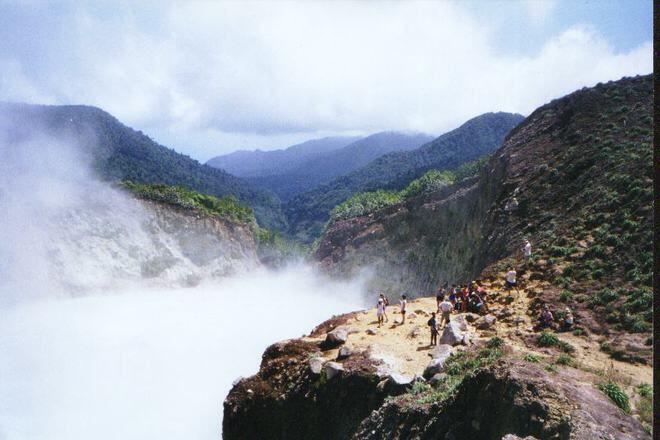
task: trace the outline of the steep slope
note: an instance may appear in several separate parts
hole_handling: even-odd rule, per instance
[[[433,137],[423,134],[410,134],[394,132],[380,132],[356,141],[344,147],[307,160],[285,173],[267,176],[248,178],[247,180],[256,185],[273,191],[284,201],[288,200],[303,192],[307,191],[335,178],[355,170],[375,159],[385,154],[396,151],[405,151],[415,149],[433,139]]]
[[[251,151],[241,150],[229,154],[213,157],[205,163],[215,168],[219,168],[239,177],[259,177],[284,174],[300,166],[302,163],[328,152],[342,148],[360,139],[360,137],[350,137],[328,137],[310,140],[284,149],[266,151],[258,150]]]
[[[182,185],[201,192],[217,196],[234,195],[254,208],[258,221],[265,226],[282,228],[285,223],[278,199],[265,191],[254,189],[246,182],[221,170],[212,168],[158,144],[142,133],[124,125],[108,113],[98,108],[85,106],[49,106],[0,103],[0,125],[1,135],[10,141],[19,141],[38,133],[51,140],[58,139],[62,141],[79,143],[93,164],[100,177],[111,181],[128,179],[139,182]]]
[[[415,295],[433,292],[442,282],[463,282],[501,270],[511,265],[551,284],[537,296],[534,308],[544,302],[571,306],[588,331],[609,336],[602,349],[617,358],[639,361],[650,360],[649,334],[652,317],[652,255],[653,175],[652,124],[653,86],[651,76],[624,79],[575,92],[539,108],[509,135],[501,148],[494,154],[476,179],[470,179],[430,194],[410,198],[379,211],[334,222],[322,239],[316,255],[330,273],[345,275],[369,266],[374,272],[374,287],[385,288],[393,295],[400,292]],[[533,243],[535,261],[526,269],[520,265],[520,251],[524,237]]]
[[[494,151],[500,145],[506,134],[522,120],[523,116],[506,113],[488,113],[469,120],[463,125],[412,151],[390,153],[347,175],[298,196],[287,202],[285,209],[291,233],[306,241],[313,241],[320,233],[324,223],[328,220],[330,210],[357,192],[373,190],[380,188],[391,189],[400,189],[430,169],[450,169]]]

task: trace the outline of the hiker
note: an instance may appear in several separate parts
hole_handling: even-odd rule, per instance
[[[474,291],[469,295],[468,299],[470,311],[472,311],[478,314],[480,314],[482,311],[484,307],[484,303],[482,298],[478,295],[476,291]]]
[[[443,327],[444,328],[450,321],[450,315],[453,309],[454,309],[454,306],[446,297],[440,305],[440,310],[442,314],[440,323]]]
[[[445,295],[445,288],[441,286],[442,287],[439,287],[436,293],[436,302],[437,308],[439,311],[439,306],[443,299]]]
[[[438,331],[437,326],[436,313],[432,311],[432,315],[427,324],[430,328],[431,335],[430,346],[437,345],[437,339]]]
[[[531,258],[532,252],[532,248],[531,244],[529,240],[525,240],[523,250],[523,255],[525,264],[527,264]]]
[[[461,305],[460,305],[458,297],[455,292],[452,291],[449,295],[449,301],[452,305],[454,310],[460,310]],[[439,305],[438,308],[439,310]]]
[[[377,311],[378,327],[382,327],[381,326],[384,322],[385,307],[385,303],[383,299],[379,297],[377,307]]]
[[[405,294],[401,296],[400,307],[400,312],[402,316],[402,320],[401,325],[405,324],[405,320],[407,301],[406,296]]]
[[[547,304],[542,307],[544,308],[543,309],[540,318],[540,328],[546,328],[551,327],[553,322],[554,322],[554,317]]]
[[[457,294],[461,301],[461,310],[462,312],[466,312],[468,307],[468,299],[469,295],[468,290],[467,288],[463,289],[459,289]]]
[[[574,318],[572,312],[569,307],[566,307],[565,312],[565,313],[562,324],[562,329],[566,331],[568,331],[572,329],[574,322]]]
[[[387,310],[387,306],[389,305],[389,301],[382,291],[379,296],[383,301],[384,303],[383,313],[384,317],[384,321],[387,322],[389,321],[386,310]]]
[[[510,267],[508,272],[507,272],[505,277],[506,279],[506,288],[509,289],[514,288],[517,286],[516,275],[517,275],[515,270],[511,267]]]

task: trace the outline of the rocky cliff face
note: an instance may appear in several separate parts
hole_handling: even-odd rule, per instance
[[[640,271],[651,271],[652,153],[651,140],[652,78],[647,76],[618,81],[579,91],[539,108],[509,135],[500,149],[494,153],[479,178],[369,215],[336,222],[330,226],[321,240],[315,256],[329,272],[340,275],[353,273],[364,267],[374,268],[378,287],[384,287],[393,293],[417,294],[433,291],[441,281],[466,282],[478,276],[489,264],[516,254],[522,246],[523,237],[529,237],[538,252],[543,248],[585,240],[590,243],[610,240],[608,255],[619,255],[622,263],[630,253],[610,235],[623,232],[634,241]],[[515,198],[517,209],[504,209]],[[630,230],[615,229],[626,221]],[[650,285],[650,277],[634,281]]]
[[[539,108],[510,133],[477,178],[420,198],[409,199],[400,204],[368,215],[335,222],[329,226],[316,252],[316,257],[327,271],[338,276],[355,273],[366,268],[373,270],[373,289],[382,289],[394,297],[403,292],[413,296],[432,293],[442,282],[467,282],[511,265],[520,269],[521,250],[525,237],[532,242],[535,258],[532,268],[536,276],[550,280],[552,286],[539,301],[558,303],[560,298],[573,308],[582,310],[591,330],[601,333],[632,332],[637,342],[621,342],[630,351],[650,351],[643,348],[652,320],[651,300],[653,183],[652,136],[652,77],[645,76],[624,79],[575,92]],[[619,349],[618,356],[627,356]]]

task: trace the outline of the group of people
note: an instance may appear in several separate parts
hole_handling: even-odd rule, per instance
[[[560,319],[555,319],[555,317],[546,303],[542,309],[539,319],[538,325],[539,329],[556,328],[559,330],[566,331],[572,330],[575,323],[575,321],[573,314],[570,308],[566,307],[562,314]]]
[[[436,299],[439,312],[442,301],[448,301],[451,305],[453,310],[460,312],[471,312],[479,314],[487,310],[486,299],[487,294],[484,288],[479,285],[473,281],[464,286],[453,285],[448,290],[447,285],[439,288],[436,294]]]
[[[481,314],[487,311],[488,307],[486,302],[487,294],[486,290],[473,281],[463,286],[454,284],[449,288],[447,283],[439,288],[436,293],[437,311],[433,313],[427,323],[431,333],[431,345],[437,345],[437,338],[440,328],[444,328],[450,321],[451,312],[470,312]],[[574,324],[574,317],[568,306],[561,314],[561,318],[558,323],[547,305],[544,305],[539,320],[539,328],[558,327],[562,330],[570,330]],[[384,293],[380,293],[377,306],[378,327],[381,327],[384,323],[389,321],[387,314],[388,300]],[[504,280],[505,289],[518,289],[517,272],[513,267],[509,267]],[[532,259],[532,246],[529,240],[525,240],[521,250],[525,266]],[[401,324],[405,324],[407,303],[407,295],[402,295],[399,303],[401,318]],[[438,323],[437,314],[441,315]]]

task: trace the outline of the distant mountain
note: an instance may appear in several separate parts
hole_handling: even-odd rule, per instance
[[[406,151],[414,149],[433,139],[430,135],[416,133],[380,132],[356,141],[342,148],[322,154],[304,161],[295,167],[284,173],[268,176],[246,178],[256,186],[268,189],[274,192],[284,201],[288,200],[303,192],[310,190],[337,177],[351,172],[367,164],[371,161],[385,154],[396,151]]]
[[[347,137],[329,137],[314,139],[283,149],[264,151],[258,149],[253,151],[241,150],[228,154],[215,157],[206,162],[207,165],[224,170],[239,177],[259,177],[283,174],[295,169],[303,163],[325,153],[339,149],[360,139],[360,137]]]
[[[330,211],[336,206],[358,192],[380,189],[401,189],[430,169],[442,170],[455,168],[462,164],[494,151],[501,144],[508,132],[524,119],[523,115],[499,112],[483,114],[468,121],[461,126],[412,151],[395,152],[381,156],[360,169],[335,179],[310,191],[300,194],[286,203],[285,209],[291,233],[306,241],[311,241],[320,233],[324,223],[328,220]]]
[[[218,196],[233,195],[254,209],[257,220],[262,226],[281,229],[286,224],[278,198],[266,191],[252,188],[249,183],[226,172],[200,163],[189,157],[158,144],[142,133],[124,125],[108,113],[98,108],[87,106],[52,106],[6,103],[0,103],[0,135],[9,141],[29,138],[37,133],[66,141],[74,141],[80,144],[84,152],[90,154],[94,168],[102,179],[113,181],[128,180],[144,183],[159,183],[184,186],[203,193]]]

